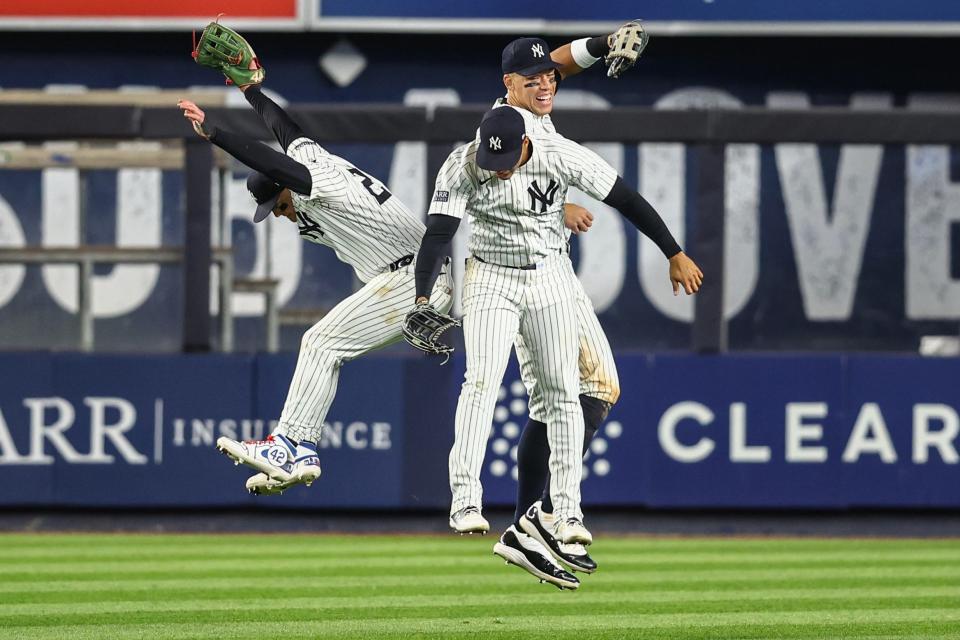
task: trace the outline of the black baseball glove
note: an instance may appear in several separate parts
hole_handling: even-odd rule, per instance
[[[461,326],[461,322],[446,314],[442,313],[426,302],[420,302],[410,311],[406,314],[403,325],[403,335],[406,341],[414,347],[429,354],[446,356],[442,364],[447,362],[454,349],[440,341],[441,335],[450,328]]]

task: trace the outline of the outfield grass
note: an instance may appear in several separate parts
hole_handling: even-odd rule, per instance
[[[861,540],[600,538],[592,551],[601,568],[575,592],[562,592],[491,556],[493,537],[209,535],[16,535],[0,535],[0,638],[70,640],[124,638],[150,639],[417,638],[577,638],[711,639],[716,638],[960,638],[960,540]]]

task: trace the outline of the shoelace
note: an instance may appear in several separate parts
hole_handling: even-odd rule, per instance
[[[472,507],[472,506],[464,509],[464,515],[475,514],[473,513],[479,514],[479,509],[476,507]]]
[[[276,440],[272,434],[261,440],[248,440],[242,441],[246,444],[253,444],[272,443],[276,441]]]

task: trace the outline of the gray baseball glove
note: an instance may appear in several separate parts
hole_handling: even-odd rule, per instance
[[[450,328],[461,326],[461,322],[446,314],[442,313],[433,307],[427,302],[421,302],[406,314],[403,325],[403,335],[406,341],[414,347],[429,354],[446,356],[441,364],[445,364],[454,350],[452,347],[440,342],[441,335]]]
[[[610,51],[605,58],[605,63],[608,67],[608,77],[619,77],[621,73],[633,66],[649,42],[649,36],[644,30],[639,20],[634,20],[623,25],[614,33],[609,36]]]

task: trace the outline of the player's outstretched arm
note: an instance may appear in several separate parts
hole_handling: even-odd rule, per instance
[[[551,58],[562,66],[559,71],[563,79],[581,72],[603,58],[608,66],[608,76],[616,77],[634,65],[649,41],[649,37],[643,29],[639,21],[630,21],[621,26],[618,30],[611,34],[575,40],[558,48],[551,52]]]
[[[604,203],[616,209],[640,231],[654,242],[670,262],[670,278],[675,296],[681,286],[688,295],[697,292],[702,284],[703,273],[691,259],[685,255],[658,213],[641,195],[627,186],[619,175],[608,195],[603,199]]]
[[[304,137],[303,131],[283,109],[261,91],[261,85],[248,85],[241,88],[246,99],[260,116],[267,127],[271,129],[281,146],[282,150],[286,151],[292,142],[299,138]]]
[[[428,216],[427,227],[420,246],[416,260],[415,275],[416,290],[415,303],[419,304],[429,301],[430,295],[439,273],[443,257],[449,253],[450,244],[460,224],[460,218],[441,214],[432,214]]]
[[[215,144],[246,165],[270,177],[277,183],[298,193],[306,195],[310,194],[312,189],[312,177],[307,167],[287,156],[272,149],[258,141],[218,128],[194,102],[187,100],[181,100],[177,103],[186,119],[190,121],[197,134]]]

